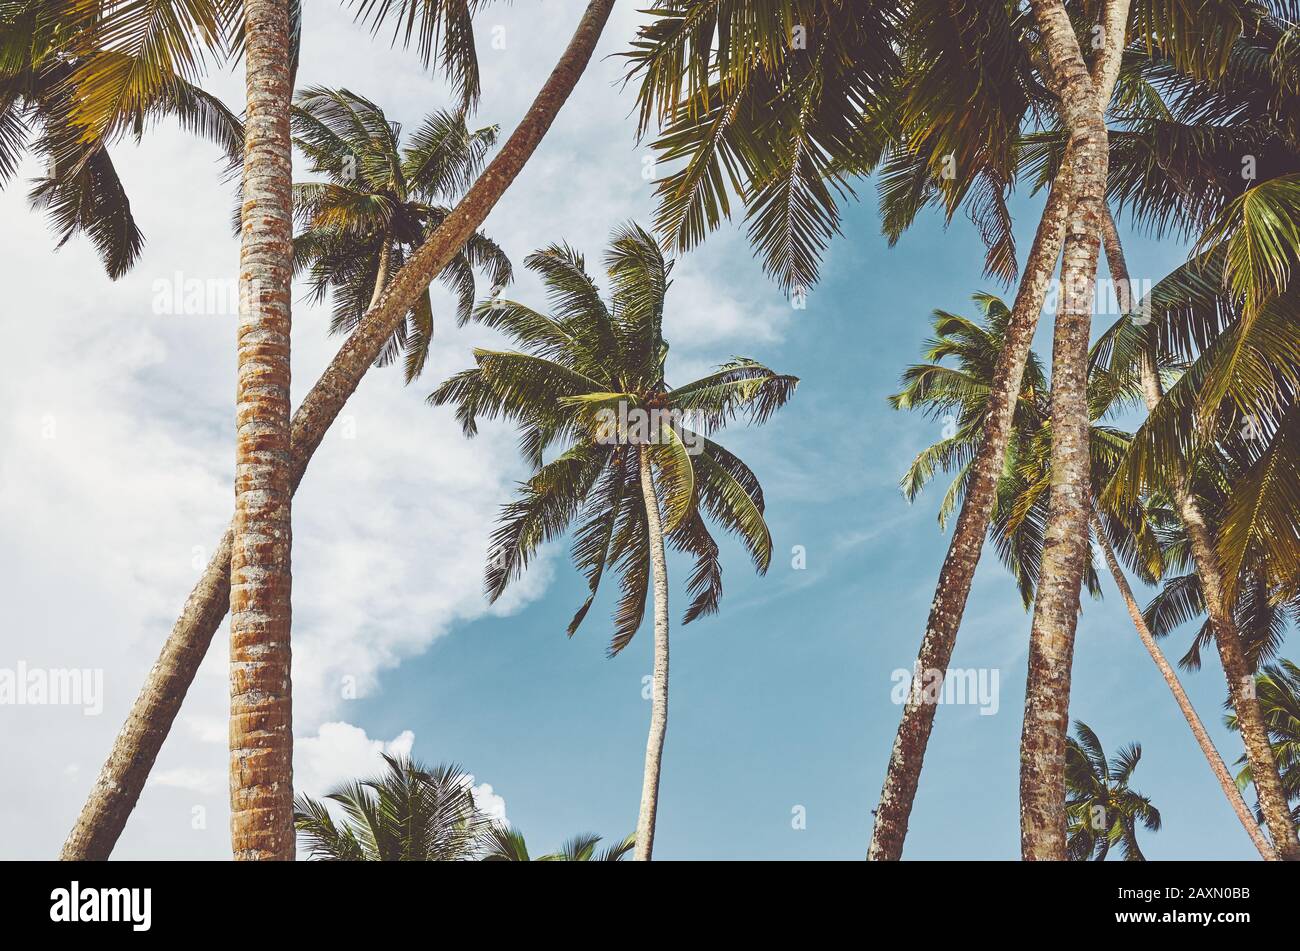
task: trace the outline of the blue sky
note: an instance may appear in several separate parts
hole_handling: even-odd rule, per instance
[[[726,542],[721,614],[672,631],[671,699],[656,858],[861,858],[899,714],[891,674],[913,663],[947,539],[935,522],[939,490],[908,506],[896,483],[914,453],[937,438],[942,424],[886,406],[903,367],[917,359],[934,307],[970,314],[973,291],[1013,293],[982,277],[979,236],[963,218],[947,229],[929,213],[891,250],[879,233],[872,186],[864,182],[803,311],[793,309],[752,258],[738,225],[726,226],[678,264],[666,319],[671,379],[684,380],[738,353],[802,377],[796,399],[762,430],[732,429],[724,440],[763,480],[777,554],[761,579],[735,544]],[[57,847],[230,506],[234,322],[229,314],[159,315],[149,307],[157,281],[231,278],[238,253],[227,224],[231,198],[212,147],[167,129],[115,152],[150,243],[138,269],[116,285],[103,278],[83,241],[54,253],[44,224],[13,186],[0,197],[14,238],[0,275],[17,292],[5,320],[13,348],[29,356],[0,382],[7,427],[0,442],[0,512],[12,541],[0,570],[0,595],[12,608],[9,653],[31,664],[90,666],[106,671],[103,716],[52,708],[0,709],[0,750],[12,766],[0,780],[0,855],[48,857]],[[318,794],[337,781],[377,767],[385,743],[428,761],[459,761],[540,852],[583,830],[618,839],[635,827],[649,710],[641,684],[651,665],[647,631],[616,659],[605,658],[613,585],[572,641],[563,634],[585,586],[555,545],[503,603],[489,610],[478,589],[490,520],[524,470],[504,426],[465,441],[447,411],[427,408],[423,397],[492,334],[454,327],[443,292],[432,368],[408,389],[393,371],[372,371],[317,455],[295,503],[295,724],[299,788]],[[998,712],[963,706],[940,707],[908,839],[906,858],[1016,858],[1018,853],[1017,762],[1029,620],[1007,575],[990,555],[978,573],[952,665],[999,672]],[[1079,629],[1071,714],[1090,722],[1110,751],[1137,740],[1145,751],[1134,782],[1164,813],[1165,830],[1146,838],[1150,858],[1250,858],[1254,855],[1107,579],[1104,602],[1087,601]],[[619,5],[590,71],[530,164],[485,225],[518,265],[532,249],[564,239],[597,260],[610,228],[629,217],[647,221],[653,204],[619,61],[638,16]],[[223,626],[117,852],[122,856],[225,856],[225,686]],[[370,96],[410,127],[449,98],[411,56],[370,38],[330,4],[309,9],[300,85],[326,81]],[[479,117],[509,131],[565,43],[578,3],[493,5],[479,19],[485,91]],[[334,351],[324,309],[295,308],[294,392],[299,398]],[[1209,657],[1184,683],[1230,763],[1240,746],[1220,725],[1223,676]],[[1127,236],[1134,277],[1156,279],[1182,258],[1181,246]],[[1013,205],[1022,257],[1036,225],[1039,201],[1022,195]],[[673,621],[683,607],[683,563],[669,558]],[[538,284],[523,273],[509,295],[541,307]],[[241,77],[223,72],[209,86],[237,105]],[[60,437],[40,440],[41,421],[54,418]],[[494,26],[504,27],[505,49],[489,47]],[[806,568],[791,566],[794,545],[806,550]]]

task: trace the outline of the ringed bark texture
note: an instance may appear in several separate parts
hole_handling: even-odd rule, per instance
[[[235,860],[293,860],[295,853],[292,770],[291,615],[290,307],[292,268],[292,181],[290,123],[289,0],[245,0],[247,109],[240,255],[235,495],[230,577],[230,790],[232,851]]]
[[[940,574],[915,668],[928,676],[942,676],[949,664],[960,622],[982,550],[1011,431],[1014,412],[1026,361],[1040,314],[1061,249],[1071,193],[1070,178],[1071,156],[1067,154],[1061,174],[1052,185],[1024,270],[993,379],[988,414],[982,441],[972,466],[970,481]],[[936,711],[927,691],[908,691],[877,809],[867,860],[899,861]]]
[[[653,593],[654,649],[651,700],[652,704],[643,778],[643,786],[637,826],[634,860],[647,861],[652,859],[663,750],[667,726],[669,675],[669,636],[668,595],[665,552],[660,512],[654,487],[648,453],[642,448],[639,452],[639,469],[650,547]]]
[[[591,0],[562,56],[512,135],[448,218],[394,276],[294,414],[291,439],[293,489],[297,487],[316,448],[388,338],[426,286],[437,277],[481,223],[530,158],[586,68],[615,0]],[[203,657],[229,605],[230,549],[228,540],[217,549],[190,597],[118,736],[62,852],[64,860],[106,860],[122,832]]]
[[[1193,558],[1215,634],[1215,641],[1229,686],[1230,700],[1237,717],[1264,818],[1277,849],[1264,841],[1259,829],[1246,807],[1234,783],[1233,805],[1265,859],[1300,860],[1300,851],[1276,760],[1271,753],[1267,730],[1256,697],[1250,695],[1252,674],[1234,618],[1223,602],[1223,580],[1214,551],[1211,533],[1202,516],[1198,502],[1182,481],[1172,486],[1175,504],[1192,542]],[[1125,313],[1134,306],[1131,281],[1121,242],[1113,218],[1108,209],[1103,220],[1103,240],[1114,283],[1121,292]],[[1140,369],[1141,389],[1149,413],[1153,412],[1164,395],[1155,356],[1149,351],[1142,354]],[[1216,753],[1211,765],[1223,766]],[[1234,683],[1243,687],[1234,691]]]
[[[1076,160],[1073,179],[1074,197],[1062,255],[1061,292],[1054,330],[1051,406],[1052,430],[1051,483],[1044,543],[1030,638],[1020,774],[1021,852],[1025,860],[1065,860],[1065,761],[1073,653],[1083,573],[1089,557],[1088,530],[1091,511],[1087,382],[1089,338],[1108,170],[1108,137],[1105,121],[1113,63],[1123,49],[1128,0],[1110,0],[1103,11],[1103,45],[1095,75],[1090,73],[1061,0],[1034,0],[1031,4]]]

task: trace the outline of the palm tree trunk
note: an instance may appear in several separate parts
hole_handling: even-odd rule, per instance
[[[388,338],[429,283],[436,278],[475,231],[530,158],[583,73],[613,7],[614,0],[591,0],[566,50],[515,131],[455,209],[399,271],[338,352],[293,416],[291,486],[297,487],[316,448]],[[228,607],[230,570],[230,535],[228,531],[189,598],[127,719],[61,852],[64,860],[106,860],[121,833],[212,638]]]
[[[1024,368],[1045,297],[1062,246],[1073,195],[1072,169],[1077,158],[1072,143],[1067,149],[1030,250],[991,387],[989,413],[980,447],[971,467],[971,479],[940,574],[917,661],[917,670],[940,677],[946,672],[987,531],[997,480],[1001,474]],[[925,692],[909,690],[875,816],[868,860],[900,860],[936,707],[924,699]],[[1109,44],[1097,60],[1093,80],[1108,99],[1118,74],[1121,44]],[[1108,11],[1111,22],[1116,22],[1116,11]]]
[[[1300,860],[1300,848],[1277,764],[1268,741],[1268,733],[1254,693],[1251,665],[1246,657],[1235,621],[1222,596],[1223,583],[1211,533],[1202,516],[1199,504],[1184,481],[1178,480],[1173,487],[1174,501],[1190,538],[1193,557],[1229,690],[1230,700],[1237,716],[1260,803],[1278,857],[1291,861]],[[1127,313],[1132,307],[1131,282],[1118,232],[1108,208],[1103,219],[1103,238],[1114,284],[1123,290],[1123,304]],[[1141,355],[1140,376],[1144,399],[1150,414],[1164,396],[1154,353],[1147,350]]]
[[[289,0],[245,0],[247,110],[243,186],[236,426],[235,507],[231,546],[230,749],[231,843],[235,860],[292,860],[295,855],[292,772],[291,629],[290,312],[292,269],[292,176],[290,127]]]
[[[1074,199],[1062,256],[1061,292],[1054,333],[1051,405],[1052,426],[1051,481],[1045,536],[1031,630],[1020,770],[1021,850],[1024,860],[1066,860],[1065,765],[1071,672],[1081,584],[1088,557],[1088,522],[1090,513],[1089,416],[1086,391],[1092,308],[1108,169],[1108,138],[1104,113],[1109,98],[1104,83],[1094,81],[1083,58],[1069,16],[1060,0],[1031,0],[1062,113],[1075,150]],[[1105,8],[1103,64],[1122,51],[1129,0],[1111,0]]]
[[[651,699],[651,718],[646,750],[642,793],[637,825],[634,860],[649,861],[652,857],[663,751],[667,723],[669,658],[668,596],[664,545],[660,514],[652,478],[649,455],[643,448],[638,450],[640,477],[650,545],[654,606],[654,654]]]
[[[366,310],[373,310],[379,302],[387,282],[391,256],[391,246],[386,240],[381,249],[372,295]]]
[[[1231,807],[1264,860],[1276,860],[1277,856],[1252,815],[1242,795],[1185,692],[1175,672],[1151,634],[1099,518],[1094,511],[1091,518],[1092,527],[1113,577],[1140,639],[1155,663],[1166,683]]]

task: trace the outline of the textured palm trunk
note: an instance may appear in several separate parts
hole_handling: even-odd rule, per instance
[[[1191,541],[1193,558],[1215,634],[1215,641],[1228,684],[1231,703],[1236,714],[1264,817],[1275,846],[1275,856],[1290,861],[1300,860],[1300,851],[1277,764],[1268,741],[1268,733],[1254,693],[1252,671],[1243,648],[1240,633],[1222,595],[1224,587],[1211,533],[1200,511],[1199,505],[1185,483],[1180,481],[1173,486],[1174,500]],[[1113,282],[1121,289],[1126,312],[1132,308],[1131,281],[1117,229],[1108,208],[1103,219],[1103,237]],[[1142,354],[1140,365],[1141,388],[1149,412],[1153,412],[1164,395],[1154,355],[1148,350]],[[1258,830],[1252,819],[1251,828]]]
[[[1102,27],[1101,81],[1089,73],[1066,10],[1060,0],[1033,0],[1031,5],[1076,160],[1073,179],[1074,197],[1062,255],[1061,290],[1054,331],[1051,404],[1052,431],[1050,495],[1030,639],[1020,770],[1021,851],[1025,860],[1062,860],[1066,859],[1065,762],[1073,653],[1082,581],[1088,557],[1088,523],[1091,510],[1087,376],[1091,320],[1108,170],[1108,138],[1104,115],[1109,96],[1106,79],[1123,47],[1129,0],[1112,0],[1106,5]]]
[[[292,176],[290,126],[289,0],[245,0],[247,106],[241,235],[236,426],[235,507],[231,544],[230,745],[231,840],[233,856],[237,860],[293,860],[295,853],[292,770],[291,629],[290,303],[292,271]]]
[[[980,447],[972,464],[970,481],[937,584],[916,667],[929,676],[946,672],[988,527],[997,480],[1002,471],[1025,362],[1062,245],[1074,194],[1073,169],[1078,157],[1071,142],[1053,185],[1026,264],[991,387],[989,413]],[[869,860],[900,860],[936,708],[924,698],[928,691],[909,691],[880,797],[867,856]],[[1119,72],[1121,45],[1109,43],[1097,59],[1092,80],[1108,99]],[[1110,9],[1107,22],[1122,25],[1127,12]]]
[[[1231,807],[1264,860],[1277,860],[1277,855],[1255,821],[1233,778],[1186,694],[1175,672],[1151,634],[1125,575],[1098,518],[1094,512],[1091,520],[1094,533],[1139,637],[1164,679]]]
[[[1070,174],[1072,158],[1068,153],[1061,172],[1051,188],[1025,267],[991,385],[988,415],[981,444],[971,467],[970,480],[939,577],[915,669],[927,676],[942,676],[950,661],[962,615],[981,553],[994,501],[996,484],[1003,468],[1024,367],[1063,241],[1071,193]],[[895,861],[900,859],[937,706],[927,699],[938,692],[908,691],[877,808],[867,858],[878,861]]]
[[[396,274],[294,413],[291,440],[293,489],[297,487],[316,448],[389,337],[423,291],[447,265],[482,222],[530,158],[586,68],[615,0],[591,0],[566,50],[515,131],[455,209]],[[128,716],[60,855],[64,860],[102,860],[108,858],[129,817],[208,646],[228,607],[231,559],[229,530],[189,597]]]
[[[643,449],[638,453],[641,486],[646,513],[652,571],[654,640],[653,670],[651,690],[651,718],[646,750],[642,793],[636,831],[634,860],[647,862],[652,858],[664,741],[666,734],[668,707],[669,643],[668,596],[664,544],[659,507],[653,483],[648,453]]]
[[[367,307],[368,311],[374,308],[379,302],[387,282],[390,263],[391,247],[386,241],[381,249],[372,296]]]

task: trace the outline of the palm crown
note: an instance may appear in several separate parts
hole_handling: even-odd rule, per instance
[[[403,146],[400,124],[389,121],[377,105],[352,91],[311,87],[300,94],[293,112],[294,143],[309,158],[311,172],[325,176],[325,180],[294,184],[294,205],[300,231],[294,241],[295,267],[307,271],[311,297],[319,301],[333,291],[332,332],[350,332],[379,297],[388,279],[451,211],[444,202],[453,203],[477,176],[498,134],[495,125],[470,131],[461,112],[434,111]],[[512,279],[511,263],[498,246],[481,232],[475,232],[439,276],[458,298],[458,319],[466,320],[475,301],[475,268],[486,271],[495,293]],[[431,299],[427,287],[380,353],[381,366],[404,352],[406,380],[417,377],[426,363],[434,331]]]
[[[1131,861],[1146,860],[1137,841],[1137,828],[1139,823],[1152,832],[1161,828],[1161,815],[1147,797],[1129,787],[1129,783],[1141,757],[1141,744],[1130,744],[1108,761],[1099,739],[1088,725],[1077,719],[1074,724],[1075,736],[1068,738],[1066,757],[1066,776],[1067,854],[1071,860],[1105,859],[1111,847],[1118,844],[1125,859]]]
[[[342,808],[344,820],[336,822],[325,804],[303,794],[294,801],[294,823],[311,859],[339,861],[453,861],[474,858],[491,822],[475,805],[468,775],[454,765],[424,766],[410,759],[384,754],[387,771],[379,776],[342,785],[325,797]]]
[[[486,577],[487,592],[494,600],[521,571],[539,545],[560,535],[576,520],[573,559],[587,575],[590,594],[568,627],[574,633],[589,610],[606,569],[612,566],[621,571],[623,593],[616,610],[611,654],[623,649],[637,630],[645,610],[650,573],[647,510],[638,503],[641,454],[653,465],[667,541],[695,558],[684,623],[717,610],[721,591],[720,553],[701,512],[743,541],[760,573],[766,571],[773,551],[760,484],[749,467],[709,437],[739,415],[761,424],[790,398],[798,381],[746,358],[735,358],[710,375],[676,388],[665,382],[666,343],[661,331],[671,266],[651,236],[634,223],[616,230],[605,259],[613,296],[607,305],[576,250],[555,244],[525,259],[546,284],[553,314],[546,316],[520,303],[500,299],[479,305],[475,318],[515,339],[522,351],[474,350],[477,366],[451,377],[429,397],[433,405],[453,403],[467,436],[476,433],[478,418],[505,417],[523,428],[522,450],[537,470],[503,512]],[[543,458],[553,446],[559,453],[548,463]]]

